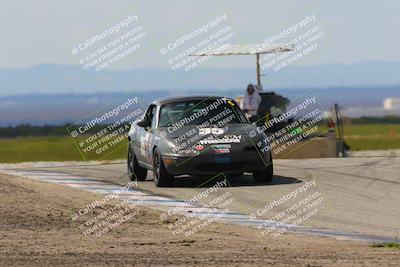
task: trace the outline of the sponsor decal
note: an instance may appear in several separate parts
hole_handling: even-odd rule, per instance
[[[226,100],[228,101],[226,102],[232,106],[235,106],[235,103],[230,100]]]
[[[229,144],[221,144],[219,145],[214,145],[212,146],[214,150],[215,153],[217,154],[221,154],[230,153],[230,151],[231,145]]]
[[[201,139],[200,144],[204,145],[205,144],[219,144],[240,143],[241,141],[241,135],[226,135],[221,138],[215,139],[208,139],[202,140]]]
[[[204,150],[204,146],[202,145],[196,145],[195,149],[196,151],[200,151]]]

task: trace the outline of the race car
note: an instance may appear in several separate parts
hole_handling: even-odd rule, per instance
[[[128,136],[128,174],[130,179],[142,181],[146,179],[148,169],[153,171],[154,182],[157,187],[172,186],[175,176],[188,175],[196,177],[203,176],[212,176],[224,173],[225,177],[241,176],[244,172],[252,173],[255,182],[262,183],[272,182],[273,176],[273,160],[269,149],[265,149],[268,145],[266,135],[256,127],[256,121],[260,119],[257,115],[247,119],[234,100],[226,97],[208,96],[190,96],[186,97],[176,97],[157,100],[150,104],[142,117],[138,120],[132,123]],[[263,143],[263,147],[258,146]]]

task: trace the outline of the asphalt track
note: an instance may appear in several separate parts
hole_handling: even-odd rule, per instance
[[[289,230],[300,233],[332,236],[340,238],[354,239],[370,241],[391,241],[400,236],[400,157],[392,156],[318,159],[286,160],[274,160],[275,176],[272,184],[257,185],[253,181],[251,176],[246,174],[241,177],[229,179],[229,186],[218,189],[218,196],[225,192],[230,192],[234,199],[229,207],[229,212],[240,224],[258,226],[262,220],[269,219],[292,206],[313,193],[317,192],[324,200],[317,205],[317,212]],[[39,163],[5,164],[0,165],[0,172],[15,173],[25,177],[32,175],[46,181],[43,176],[50,178],[59,175],[58,179],[72,177],[76,179],[86,177],[112,185],[124,185],[128,182],[125,162],[102,163],[93,162],[83,163],[70,162],[62,163]],[[221,175],[215,179],[183,177],[175,180],[174,188],[156,188],[152,181],[152,172],[148,173],[147,181],[139,182],[138,189],[153,199],[165,197],[170,206],[198,195],[221,178]],[[296,197],[284,202],[273,208],[267,217],[261,217],[253,220],[247,215],[256,213],[271,202],[279,200],[315,180],[315,185],[300,193]],[[149,202],[152,207],[160,204]]]

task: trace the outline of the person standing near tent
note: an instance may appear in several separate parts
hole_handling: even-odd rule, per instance
[[[260,106],[261,101],[261,97],[255,89],[253,85],[249,84],[241,102],[241,108],[245,113],[247,117],[248,118],[249,118],[254,115],[257,115],[259,104]]]

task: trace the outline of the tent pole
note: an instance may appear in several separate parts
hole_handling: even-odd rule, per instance
[[[256,57],[257,69],[257,84],[260,88],[261,87],[260,72],[260,66],[259,59],[259,55],[260,54],[256,53]]]

